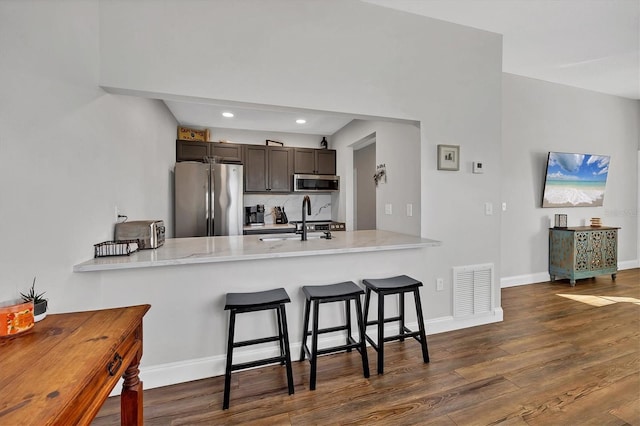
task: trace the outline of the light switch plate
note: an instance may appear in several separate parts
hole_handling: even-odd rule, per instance
[[[387,215],[391,215],[392,213],[392,204],[390,203],[386,203],[385,206],[385,214]]]

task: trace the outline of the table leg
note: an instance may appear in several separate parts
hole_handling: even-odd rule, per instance
[[[123,375],[124,382],[121,397],[121,425],[136,425],[140,426],[144,424],[143,413],[143,385],[139,378],[139,365],[142,355],[142,328],[140,327],[138,331],[140,339],[140,347],[130,364]]]

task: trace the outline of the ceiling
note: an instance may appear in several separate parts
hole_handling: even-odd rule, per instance
[[[475,28],[503,34],[503,72],[519,75],[632,99],[640,99],[640,0],[361,0],[369,3],[430,17]]]
[[[503,34],[503,71],[509,73],[632,99],[640,99],[640,0],[361,0],[369,3],[493,32]],[[235,103],[217,103],[213,101],[199,101],[165,100],[166,104],[181,125],[194,127],[227,128],[324,135],[331,135],[356,117],[342,114]],[[234,112],[235,116],[231,119],[222,117],[224,111]],[[297,118],[305,118],[306,124],[296,124]]]

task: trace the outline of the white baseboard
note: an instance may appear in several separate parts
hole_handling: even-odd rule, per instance
[[[435,334],[483,325],[503,321],[503,311],[501,307],[494,308],[493,312],[480,315],[469,316],[462,318],[456,318],[452,316],[442,317],[426,321],[426,327],[428,334]]]
[[[639,268],[640,266],[640,259],[635,259],[637,260],[626,261],[622,261],[618,262],[618,269],[621,270],[625,270]]]
[[[150,389],[217,376],[224,375],[226,359],[226,355],[217,355],[215,356],[145,367],[140,368],[140,376],[144,389]],[[503,317],[502,308],[496,308],[492,313],[463,318],[445,317],[427,320],[425,324],[427,335],[436,334],[444,332],[502,321]],[[234,350],[234,363],[240,363],[263,358],[278,356],[278,348],[274,347],[254,350]],[[339,335],[319,339],[319,347],[328,347],[344,344],[344,337]],[[292,362],[299,361],[301,342],[290,343]],[[397,326],[385,326],[385,335],[397,334]],[[112,392],[110,396],[120,395],[122,385],[121,379]],[[407,327],[413,330],[417,330],[417,323],[408,323]],[[369,357],[374,356],[374,352],[369,350]]]
[[[550,277],[548,272],[541,272],[543,273],[538,273],[522,275],[510,277],[505,277],[500,279],[501,288],[511,287],[536,283],[550,281]]]
[[[500,279],[501,288],[504,288],[550,281],[550,277],[548,272],[542,272],[538,273],[528,274],[509,277],[504,277]],[[628,261],[618,261],[618,270],[625,270],[639,268],[640,266],[640,260],[632,260]]]

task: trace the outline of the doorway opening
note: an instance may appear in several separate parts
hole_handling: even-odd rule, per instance
[[[354,230],[373,230],[377,228],[377,217],[376,186],[373,177],[376,172],[376,136],[373,134],[353,145],[354,203]]]

